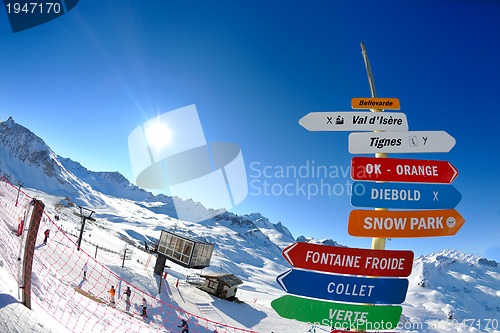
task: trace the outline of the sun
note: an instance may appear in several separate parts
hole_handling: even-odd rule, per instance
[[[170,129],[164,124],[158,121],[152,124],[145,129],[146,137],[147,141],[151,147],[153,147],[159,150],[171,142],[172,133]]]

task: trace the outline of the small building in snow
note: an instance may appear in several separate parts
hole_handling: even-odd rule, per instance
[[[237,287],[243,283],[239,278],[232,274],[224,273],[208,273],[206,274],[201,274],[200,277],[204,279],[201,285],[198,286],[198,288],[218,297],[222,299],[226,299],[230,301],[236,300]]]
[[[155,273],[161,275],[163,274],[163,268],[167,259],[168,259],[184,267],[201,269],[210,266],[210,262],[213,251],[214,245],[212,244],[197,238],[189,237],[164,230],[162,229],[156,251],[158,255],[157,261],[155,267]]]

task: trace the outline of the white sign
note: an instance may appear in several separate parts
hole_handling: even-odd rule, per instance
[[[416,153],[439,152],[448,152],[454,147],[456,140],[445,131],[408,131],[404,132],[385,132],[363,133],[351,133],[349,136],[349,152],[353,154],[386,153]]]
[[[408,125],[405,114],[396,112],[349,112],[312,112],[303,117],[299,120],[299,124],[310,131],[396,131],[408,131]]]

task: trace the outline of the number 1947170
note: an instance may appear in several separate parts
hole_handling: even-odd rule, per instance
[[[61,12],[61,4],[57,2],[33,2],[25,3],[13,2],[9,2],[5,4],[8,14],[49,14],[53,13],[57,14]]]

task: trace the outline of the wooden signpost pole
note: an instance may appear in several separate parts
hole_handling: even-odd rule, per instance
[[[372,99],[377,97],[375,85],[367,53],[365,47],[363,43],[361,43],[362,54],[364,60],[368,78]],[[386,238],[372,238],[372,249],[385,250]],[[387,158],[387,153],[375,153],[375,158]],[[369,109],[373,112],[383,112],[383,109]],[[385,208],[375,208],[375,210],[379,210],[383,211],[388,209]]]

